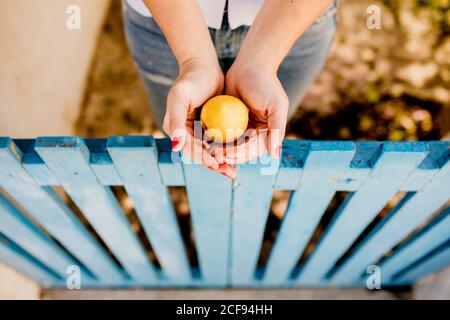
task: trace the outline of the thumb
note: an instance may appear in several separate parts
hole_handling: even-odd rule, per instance
[[[182,149],[186,142],[187,135],[186,124],[187,116],[189,105],[189,101],[186,97],[182,95],[174,88],[170,90],[167,99],[167,105],[163,128],[166,133],[170,136],[172,143],[172,151],[178,152]]]
[[[281,146],[285,135],[287,119],[288,102],[287,100],[276,104],[272,111],[268,115],[268,150],[270,154],[273,158],[280,158],[281,154]]]

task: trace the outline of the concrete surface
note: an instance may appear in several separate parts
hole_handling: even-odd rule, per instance
[[[422,300],[425,299],[450,300],[450,267],[447,268],[436,273],[422,280],[416,285],[415,290],[414,298]]]
[[[356,300],[361,299],[365,300],[380,299],[398,299],[397,295],[384,291],[370,291],[363,289],[283,289],[261,290],[236,289],[218,290],[192,289],[193,290],[172,290],[166,289],[162,290],[82,290],[78,291],[56,290],[43,291],[43,299],[148,299],[166,299],[183,300],[187,299],[196,300],[218,300],[257,300],[280,299],[292,300],[325,299],[347,299]]]
[[[258,290],[239,289],[225,290],[207,290],[203,289],[181,290],[173,290],[169,289],[157,290],[144,290],[140,289],[132,290],[82,290],[78,291],[58,290],[44,290],[42,294],[42,299],[191,299],[195,300],[200,299],[254,299],[258,300],[271,299],[347,299],[355,300],[396,299],[414,299],[425,300],[429,299],[446,300],[450,300],[450,267],[449,267],[422,280],[414,287],[412,291],[408,291],[395,293],[387,291],[381,290],[370,291],[365,289],[338,289],[334,288],[326,289],[292,289]]]
[[[450,300],[450,267],[420,281],[413,291],[395,293],[382,290],[371,291],[364,289],[340,289],[336,288],[324,289],[283,289],[263,290],[241,289],[216,290],[201,289],[179,290],[174,289],[148,290],[139,289],[127,290],[116,289],[104,290],[42,290],[32,281],[5,266],[0,264],[0,300],[9,299],[92,299],[188,299],[196,300],[207,299],[254,299],[258,300],[273,299],[362,299],[435,299]]]
[[[29,138],[38,135],[72,135],[84,93],[86,79],[96,44],[97,37],[109,4],[109,0],[18,0],[12,1],[0,0],[0,129],[0,136],[25,137]],[[71,16],[66,12],[69,5],[78,5],[81,11],[81,30],[69,30],[66,25],[67,19]]]

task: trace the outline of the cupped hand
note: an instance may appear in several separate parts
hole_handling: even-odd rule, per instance
[[[225,159],[219,159],[231,164],[244,163],[262,155],[266,150],[274,158],[279,158],[281,153],[281,146],[285,133],[289,103],[287,96],[274,70],[261,65],[254,64],[250,61],[240,63],[237,59],[226,75],[226,93],[239,98],[244,101],[249,108],[249,130],[237,144],[225,147],[224,155]]]
[[[217,61],[208,62],[203,59],[198,60],[194,59],[181,64],[179,75],[168,93],[167,106],[163,127],[164,131],[169,135],[172,141],[172,150],[176,152],[180,151],[197,163],[201,164],[209,169],[223,174],[231,178],[235,177],[235,169],[229,164],[220,163],[211,153],[201,133],[201,126],[197,132],[194,128],[195,122],[198,118],[199,109],[209,98],[222,93],[224,84],[224,76]]]

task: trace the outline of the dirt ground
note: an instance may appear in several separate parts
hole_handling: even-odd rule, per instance
[[[446,138],[450,130],[450,26],[449,1],[436,1],[431,4],[422,1],[386,0],[373,1],[342,0],[339,7],[338,28],[335,42],[326,65],[288,125],[288,138],[330,140],[434,140]],[[88,84],[84,104],[76,128],[77,134],[87,137],[106,137],[110,135],[130,135],[163,134],[153,130],[151,111],[124,38],[119,0],[113,0],[112,5],[99,42]],[[274,195],[259,263],[264,264],[286,208],[290,192],[276,191]],[[189,242],[192,238],[189,225],[189,206],[184,188],[170,188],[184,238]],[[145,236],[124,189],[114,188],[115,193],[140,238],[144,241]],[[329,210],[310,242],[308,248],[299,263],[305,260],[344,195],[333,200]],[[367,7],[374,3],[381,7],[381,29],[371,30],[367,29]],[[378,222],[400,199],[393,199],[377,218]],[[188,248],[191,263],[196,264],[195,253]],[[153,254],[149,252],[150,258],[155,259]]]
[[[338,30],[335,42],[327,64],[291,121],[288,130],[290,136],[307,139],[339,140],[427,140],[443,138],[450,129],[450,14],[448,1],[433,1],[433,5],[418,1],[388,0],[378,1],[342,0],[340,4]],[[152,118],[146,97],[125,42],[121,17],[120,0],[114,0],[98,44],[82,110],[76,128],[77,134],[87,137],[103,137],[111,135],[152,134]],[[366,8],[374,2],[381,7],[381,30],[369,30],[366,26]]]
[[[149,108],[144,90],[127,47],[123,31],[120,0],[113,0],[103,31],[98,41],[98,47],[93,60],[92,69],[88,81],[84,101],[76,127],[76,134],[86,137],[106,137],[112,135],[147,135],[152,133],[152,124]]]
[[[288,133],[290,138],[356,140],[428,140],[450,138],[450,21],[449,0],[439,0],[430,2],[418,0],[383,0],[376,1],[342,0],[339,10],[338,33],[327,64],[289,124]],[[112,135],[135,135],[161,134],[153,130],[152,117],[142,85],[125,42],[121,18],[120,0],[113,0],[109,14],[98,42],[98,47],[94,58],[81,113],[76,125],[76,134],[86,137],[106,137]],[[39,288],[30,281],[19,276],[9,269],[4,269],[0,274],[11,289],[0,293],[0,298],[39,298]],[[264,263],[275,234],[270,232],[278,228],[290,194],[282,191],[275,193],[261,257],[260,264]],[[185,239],[190,239],[189,208],[185,192],[180,188],[171,191]],[[123,188],[115,188],[114,191],[136,232],[141,238],[145,237],[132,205]],[[366,7],[374,3],[382,7],[382,30],[369,30],[366,26]],[[24,288],[20,292],[12,289],[16,287]],[[430,286],[428,290],[435,292],[435,286]],[[149,252],[150,259],[155,260],[153,253]],[[450,278],[447,274],[443,279],[448,282]],[[191,253],[191,264],[196,262]]]
[[[342,0],[339,7],[338,28],[335,42],[326,65],[288,125],[288,138],[330,140],[435,140],[444,138],[450,130],[450,15],[446,13],[450,2],[442,1],[427,5],[420,1],[386,0],[373,1]],[[77,134],[87,137],[106,137],[112,135],[163,135],[153,130],[151,112],[140,79],[128,50],[123,33],[120,0],[113,0],[109,14],[99,41],[88,83],[84,104],[76,128]],[[276,190],[273,200],[260,263],[263,264],[278,227],[287,205],[290,193]],[[185,191],[181,188],[171,188],[171,194],[182,226],[187,220],[189,207]],[[138,233],[145,239],[132,207],[124,189],[116,189],[115,193]],[[369,30],[366,26],[368,6],[375,3],[381,7],[381,29]],[[189,227],[184,232],[185,238],[189,238]],[[315,237],[320,235],[320,226]]]

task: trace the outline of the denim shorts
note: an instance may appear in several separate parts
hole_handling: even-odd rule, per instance
[[[130,7],[125,0],[123,0],[123,13],[126,37],[130,50],[144,84],[152,111],[155,124],[158,128],[162,128],[166,105],[167,94],[179,71],[177,62],[162,32],[153,18],[143,16]],[[288,117],[292,116],[312,83],[324,65],[330,50],[336,30],[336,24],[337,0],[334,0],[296,42],[279,67],[278,76],[289,99],[289,110]],[[241,44],[249,29],[247,25],[231,30],[225,17],[220,30],[210,29],[210,35],[216,49],[220,64],[224,72],[230,67],[239,50]]]

